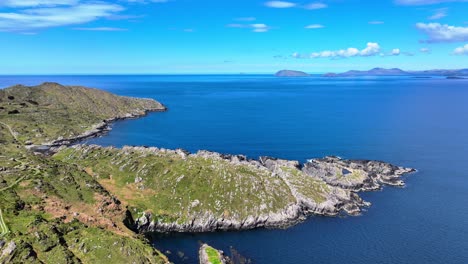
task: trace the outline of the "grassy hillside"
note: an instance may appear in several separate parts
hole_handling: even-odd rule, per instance
[[[151,99],[139,99],[117,96],[100,90],[74,86],[64,86],[54,83],[45,83],[38,86],[30,87],[18,85],[0,91],[0,121],[11,127],[20,142],[31,144],[40,144],[62,138],[71,138],[76,137],[93,128],[98,124],[102,124],[103,120],[144,115],[146,111],[161,111],[166,109],[163,105]]]
[[[68,136],[63,131],[68,130],[80,133],[86,128],[104,118],[112,118],[129,113],[139,113],[149,109],[162,107],[158,102],[119,97],[91,89],[67,87],[54,84],[45,84],[40,86],[30,88],[18,86],[0,91],[0,254],[0,263],[168,263],[167,258],[130,230],[123,224],[127,215],[127,209],[117,199],[88,174],[73,164],[68,164],[43,156],[37,156],[26,149],[23,144],[40,128],[41,136],[36,137],[37,142],[62,136]],[[21,114],[11,114],[17,109]],[[76,128],[75,122],[83,125]]]

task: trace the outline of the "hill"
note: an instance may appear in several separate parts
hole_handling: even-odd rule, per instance
[[[275,74],[275,76],[280,77],[306,77],[310,76],[310,75],[306,73],[301,71],[287,70],[281,70]]]

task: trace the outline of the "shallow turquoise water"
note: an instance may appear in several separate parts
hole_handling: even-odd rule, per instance
[[[232,246],[256,263],[468,263],[468,80],[389,78],[334,79],[318,78],[281,79],[266,76],[141,76],[0,76],[0,87],[17,83],[37,84],[43,81],[53,81],[97,87],[122,95],[156,98],[171,109],[165,113],[154,113],[145,118],[117,122],[109,135],[88,142],[105,145],[143,145],[173,148],[181,147],[193,151],[205,149],[226,153],[243,154],[253,157],[264,155],[303,161],[307,159],[327,155],[337,155],[348,158],[378,159],[418,169],[417,173],[406,178],[407,188],[386,188],[381,192],[363,194],[364,198],[374,204],[362,216],[338,218],[313,217],[301,224],[286,230],[256,230],[252,231],[169,236],[154,238],[154,244],[159,248],[172,251],[171,260],[177,263],[197,263],[197,250],[199,241],[207,242],[226,251]],[[177,255],[178,249],[185,254],[182,258]]]

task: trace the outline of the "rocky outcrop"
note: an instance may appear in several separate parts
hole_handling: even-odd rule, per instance
[[[223,251],[218,250],[206,244],[204,244],[200,247],[199,252],[199,263],[202,264],[215,264],[219,263],[224,264],[228,264],[232,263],[229,258],[225,256]]]
[[[120,173],[126,165],[120,162],[128,162],[133,165],[135,173],[146,168],[147,172],[133,177],[139,179],[137,183],[133,180],[132,184],[138,184],[146,189],[145,182],[156,181],[167,181],[167,179],[154,180],[154,177],[160,177],[159,173],[150,176],[152,170],[146,167],[138,169],[133,161],[134,156],[145,160],[144,164],[149,164],[153,160],[159,160],[163,157],[171,160],[180,159],[186,163],[191,160],[207,160],[206,164],[196,170],[204,170],[204,166],[225,168],[212,175],[206,176],[224,181],[226,185],[230,185],[233,179],[226,178],[226,172],[234,168],[241,168],[249,171],[262,179],[260,186],[251,186],[245,191],[253,195],[251,199],[261,201],[256,203],[245,203],[247,207],[252,207],[243,214],[226,205],[222,209],[232,213],[227,215],[214,211],[209,207],[204,208],[209,202],[207,196],[193,197],[191,202],[187,204],[181,204],[180,211],[188,210],[190,214],[173,221],[163,221],[158,214],[148,208],[141,208],[144,212],[135,219],[135,224],[132,228],[141,232],[206,232],[218,230],[243,230],[263,227],[270,228],[281,228],[293,225],[303,220],[310,215],[335,216],[339,214],[358,215],[362,208],[371,205],[359,197],[358,192],[362,191],[379,190],[383,185],[404,186],[401,175],[415,171],[413,169],[405,168],[378,161],[356,160],[346,160],[336,157],[328,157],[321,159],[312,159],[304,164],[294,161],[263,157],[256,159],[249,159],[241,155],[227,155],[203,150],[193,154],[183,150],[171,150],[155,148],[135,147],[124,147],[123,149],[107,148],[96,146],[73,146],[75,154],[69,155],[69,159],[77,162],[81,159],[89,161],[103,155],[119,156],[114,162],[120,167]],[[273,194],[269,193],[270,197],[262,197],[258,190],[260,188],[268,188],[272,181],[279,181],[285,184],[275,186],[275,192],[281,192],[292,197],[291,202],[266,210],[260,210],[273,202]],[[191,179],[196,176],[185,174],[172,179],[173,185],[177,185],[179,181],[186,178]],[[183,199],[186,193],[177,194],[174,188],[170,194],[174,200]],[[235,189],[226,192],[224,198],[239,194]],[[207,189],[209,193],[217,190]],[[173,167],[177,164],[172,161]]]
[[[386,162],[363,160],[344,160],[338,157],[326,157],[322,159],[312,159],[305,164],[302,170],[307,174],[313,177],[317,177],[322,179],[330,185],[357,192],[362,191],[369,191],[381,189],[383,185],[398,186],[404,186],[404,182],[401,180],[401,176],[407,173],[415,172],[414,169],[395,166]]]
[[[309,77],[310,75],[306,73],[301,71],[287,70],[281,70],[274,75],[277,77]]]

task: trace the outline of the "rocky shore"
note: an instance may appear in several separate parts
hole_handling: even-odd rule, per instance
[[[26,148],[34,152],[46,154],[52,154],[54,149],[61,146],[67,146],[83,141],[87,139],[93,138],[105,135],[112,129],[111,126],[114,122],[131,119],[135,119],[143,117],[150,113],[155,112],[163,112],[167,111],[167,107],[160,103],[152,99],[140,99],[143,100],[147,100],[157,106],[147,108],[143,110],[136,111],[120,116],[118,116],[104,120],[101,122],[94,125],[88,130],[81,134],[77,136],[66,138],[60,137],[50,142],[45,142],[40,145],[26,144]]]
[[[240,179],[235,176],[226,177],[226,172],[234,168],[248,171],[256,177],[248,180],[259,183],[248,186],[244,193],[251,193],[252,202],[246,201],[240,205],[242,209],[226,204],[215,211],[207,206],[211,201],[203,195],[192,197],[190,201],[179,204],[181,211],[188,211],[184,216],[179,214],[170,221],[160,219],[159,215],[154,213],[157,209],[145,208],[138,208],[141,213],[128,221],[135,224],[131,227],[141,233],[150,232],[207,232],[221,230],[244,230],[264,227],[269,228],[283,228],[296,224],[311,215],[334,216],[340,214],[359,215],[362,208],[371,205],[359,197],[358,192],[382,189],[383,185],[403,186],[402,175],[416,171],[413,169],[395,166],[384,162],[360,160],[346,160],[336,157],[328,157],[321,159],[313,159],[303,164],[293,161],[264,157],[257,159],[249,159],[241,155],[227,155],[206,151],[201,151],[191,154],[183,150],[171,150],[155,148],[133,147],[125,147],[121,149],[81,145],[72,147],[73,151],[68,150],[67,155],[69,159],[78,163],[83,162],[91,166],[98,177],[102,177],[90,159],[94,159],[100,155],[120,157],[110,161],[120,168],[133,164],[134,169],[125,173],[136,174],[135,179],[139,187],[147,190],[152,189],[150,182],[164,181],[159,173],[151,174],[151,167],[140,167],[132,162],[137,157],[145,160],[145,164],[155,163],[162,158],[174,160],[179,159],[183,162],[198,160],[208,161],[210,167],[216,166],[218,170],[209,174],[202,174],[203,177],[219,179],[222,185],[230,185],[234,188],[226,188],[219,198],[212,200],[231,199],[234,195],[241,196],[232,182]],[[186,192],[178,194],[177,183],[182,178],[194,177],[197,175],[188,175],[184,168],[184,174],[175,173],[173,183],[166,186],[175,202]],[[259,188],[270,188],[276,192],[282,193],[286,202],[274,207],[268,205],[272,203],[273,198],[271,193],[258,193]],[[209,188],[205,191],[211,193],[216,191],[215,187]],[[157,208],[166,212],[167,208]]]

